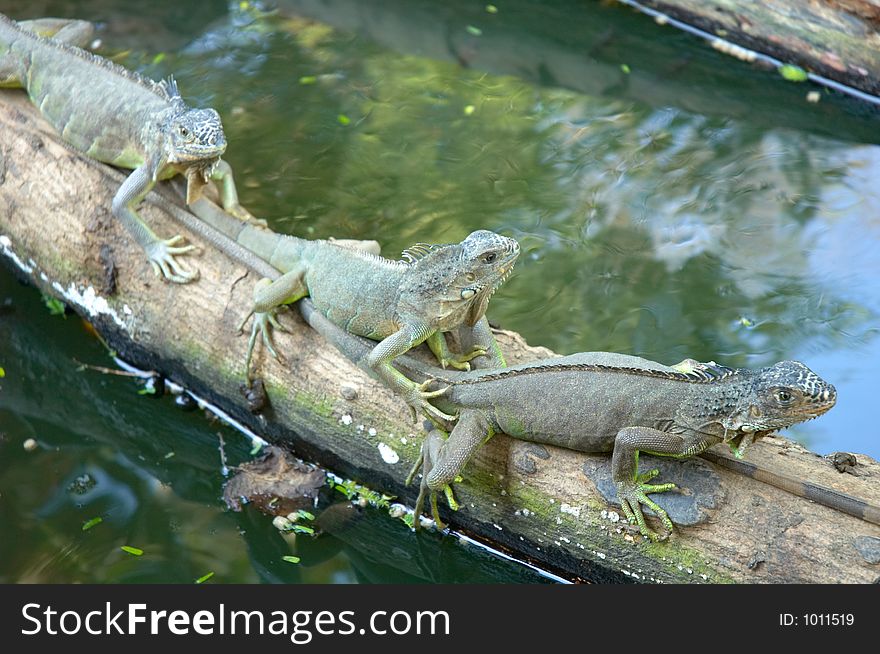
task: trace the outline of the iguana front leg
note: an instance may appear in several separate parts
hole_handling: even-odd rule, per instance
[[[485,352],[484,356],[474,361],[471,367],[480,369],[501,368],[507,367],[506,361],[494,336],[485,314],[474,326],[462,326],[458,328],[458,340],[462,349],[467,350],[481,349]]]
[[[157,276],[161,273],[167,280],[178,283],[185,283],[198,278],[198,271],[191,270],[176,260],[175,256],[192,251],[196,247],[191,245],[181,246],[177,245],[184,239],[180,234],[166,240],[160,239],[142,220],[133,208],[151,189],[155,183],[155,164],[147,162],[133,171],[120,187],[112,201],[112,213],[123,225],[145,252]]]
[[[432,516],[440,529],[446,528],[439,517],[437,505],[437,494],[442,491],[445,495],[450,508],[457,511],[458,505],[452,492],[452,485],[474,453],[496,432],[481,412],[473,410],[464,410],[448,438],[444,439],[443,432],[437,429],[431,430],[423,442],[420,457],[406,481],[407,486],[411,482],[420,466],[422,474],[419,497],[416,502],[414,526],[418,525],[418,518],[421,514],[426,497],[430,497]]]
[[[470,361],[475,358],[486,354],[486,350],[482,348],[478,347],[473,348],[469,353],[460,355],[452,352],[449,348],[444,333],[437,331],[430,335],[426,340],[427,344],[438,360],[444,370],[449,366],[461,370],[467,371],[471,369]]]
[[[645,505],[653,510],[669,532],[673,532],[673,524],[667,513],[651,499],[647,497],[648,493],[664,492],[677,487],[671,483],[654,485],[646,483],[660,473],[655,469],[642,474],[638,474],[638,456],[640,452],[664,456],[683,458],[698,454],[719,440],[699,434],[684,437],[648,427],[639,426],[624,428],[616,436],[612,459],[612,478],[616,485],[621,507],[629,522],[637,524],[642,535],[653,541],[662,540],[669,536],[660,536],[647,526],[641,507]]]
[[[263,219],[256,218],[240,204],[234,180],[231,166],[225,161],[221,159],[214,168],[210,177],[219,184],[221,205],[226,212],[242,221],[261,227],[267,227],[268,223]]]
[[[382,340],[366,357],[366,365],[376,373],[383,382],[406,399],[412,413],[413,421],[417,422],[420,412],[436,421],[454,421],[455,417],[444,413],[429,403],[429,399],[444,394],[449,387],[433,391],[426,390],[434,380],[429,379],[421,384],[414,383],[391,365],[393,360],[427,339],[432,332],[425,324],[404,324],[398,331]]]

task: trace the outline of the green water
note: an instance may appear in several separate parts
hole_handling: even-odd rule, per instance
[[[500,12],[489,15],[482,3],[364,2],[282,2],[280,14],[265,18],[251,5],[204,3],[196,16],[188,3],[153,2],[148,17],[128,2],[25,2],[0,1],[0,10],[15,17],[52,14],[102,20],[103,51],[156,78],[173,72],[188,99],[221,111],[243,203],[278,229],[303,236],[377,238],[390,256],[417,241],[457,241],[476,228],[492,229],[518,238],[524,250],[514,275],[492,300],[489,316],[494,321],[560,353],[612,349],[671,363],[688,357],[757,367],[783,359],[800,359],[838,387],[839,405],[820,419],[787,431],[817,451],[847,450],[880,456],[871,408],[880,360],[880,213],[878,124],[869,112],[820,92],[820,103],[806,102],[807,88],[737,62],[620,7],[589,3],[495,3]],[[0,471],[0,581],[191,581],[213,571],[214,581],[539,581],[538,574],[447,538],[413,533],[380,512],[337,501],[327,513],[329,536],[286,541],[254,510],[235,515],[222,507],[220,437],[230,464],[248,459],[250,444],[229,428],[175,406],[173,399],[139,395],[136,380],[79,369],[79,362],[113,366],[76,317],[51,316],[37,292],[0,273]],[[105,521],[83,533],[81,524],[100,514]],[[120,551],[122,544],[144,549],[142,558]],[[37,439],[39,450],[24,452],[26,438]],[[280,559],[290,553],[303,559],[296,566]]]

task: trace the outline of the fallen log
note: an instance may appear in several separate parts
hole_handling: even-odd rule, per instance
[[[44,291],[64,300],[91,322],[121,357],[138,366],[160,371],[214,403],[268,439],[289,445],[302,457],[411,504],[418,489],[403,487],[405,476],[416,457],[422,433],[410,423],[405,404],[341,356],[292,313],[284,317],[291,334],[276,334],[283,362],[260,353],[257,359],[271,401],[268,410],[253,416],[239,390],[246,342],[235,329],[248,310],[256,277],[209,247],[190,261],[200,269],[200,280],[183,286],[157,280],[143,254],[110,215],[110,202],[121,177],[119,172],[67,150],[19,91],[0,93],[0,248],[5,263]],[[625,527],[609,498],[609,459],[497,437],[470,464],[456,492],[463,509],[443,514],[452,527],[569,578],[593,581],[720,582],[870,582],[879,578],[880,528],[699,460],[658,462],[663,479],[678,482],[684,492],[658,497],[679,527],[668,542],[648,543]],[[769,438],[753,446],[747,456],[752,462],[880,504],[880,465],[859,454],[856,475],[838,473],[831,462],[783,438]],[[547,349],[530,347],[515,333],[499,331],[498,339],[510,362],[549,356]],[[160,234],[184,233],[164,213],[148,203],[142,211]]]

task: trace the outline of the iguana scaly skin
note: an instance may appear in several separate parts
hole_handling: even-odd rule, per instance
[[[447,440],[434,429],[423,442],[422,456],[411,476],[422,466],[423,478],[416,510],[419,514],[428,494],[438,523],[436,495],[443,490],[451,500],[451,485],[476,450],[492,435],[502,432],[515,438],[590,453],[612,452],[612,474],[624,514],[652,541],[660,537],[647,526],[640,505],[651,507],[670,532],[673,525],[666,512],[646,495],[673,489],[675,484],[649,484],[659,471],[638,472],[639,452],[678,458],[695,456],[718,442],[728,442],[741,457],[750,442],[771,432],[816,417],[829,410],[836,402],[836,389],[799,362],[785,361],[757,370],[727,368],[713,364],[698,364],[690,360],[673,367],[629,355],[601,352],[589,352],[528,363],[497,371],[444,372],[409,357],[400,357],[395,363],[411,379],[432,379],[447,386],[446,392],[433,400],[443,412],[458,413],[458,419]],[[301,308],[309,323],[353,361],[363,360],[365,344],[338,329],[306,306]]]
[[[156,82],[71,44],[82,41],[82,21],[35,22],[21,26],[0,13],[0,87],[24,87],[31,100],[70,146],[97,160],[133,171],[117,192],[112,203],[112,211],[146,253],[155,272],[174,282],[187,282],[197,277],[197,273],[176,260],[175,256],[189,252],[194,246],[181,245],[182,236],[162,240],[136,214],[135,207],[157,181],[181,173],[188,179],[187,203],[197,199],[203,186],[211,179],[219,181],[224,208],[239,219],[257,222],[239,203],[230,167],[220,159],[227,146],[219,115],[212,109],[191,109],[183,100],[173,79]]]
[[[248,347],[246,367],[250,376],[250,363],[256,339],[261,334],[265,345],[274,354],[268,328],[280,326],[273,314],[278,307],[308,296],[325,317],[348,332],[379,341],[366,355],[366,368],[406,399],[416,418],[420,412],[437,420],[455,420],[426,401],[443,393],[444,389],[426,391],[429,382],[417,385],[395,369],[390,362],[416,345],[426,341],[443,366],[470,369],[470,359],[485,355],[494,366],[505,366],[484,314],[490,298],[511,272],[520,251],[517,241],[486,230],[475,231],[460,243],[440,245],[418,244],[404,253],[405,260],[397,261],[325,240],[306,240],[247,225],[231,218],[204,199],[192,205],[202,224],[187,224],[223,252],[254,270],[265,271],[266,262],[284,274],[262,279],[256,284],[253,309],[254,322]],[[463,328],[477,347],[459,356],[450,351],[443,333]],[[230,248],[229,240],[241,247]]]

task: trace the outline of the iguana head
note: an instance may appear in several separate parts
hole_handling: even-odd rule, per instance
[[[168,146],[170,151],[168,158],[168,163],[179,164],[216,160],[224,153],[227,145],[219,114],[213,109],[187,109],[174,115],[167,127]]]
[[[478,322],[485,313],[489,299],[509,275],[519,254],[519,244],[515,240],[487,230],[478,230],[467,236],[461,243],[445,245],[419,245],[404,252],[404,257],[413,263],[401,293],[401,309],[415,309],[421,314],[430,313],[431,321],[437,329],[450,329],[463,323],[472,326]]]
[[[734,412],[721,422],[725,429],[742,434],[766,433],[812,419],[828,411],[836,402],[837,393],[834,386],[826,382],[802,363],[795,361],[783,361],[772,366],[754,371],[751,376],[749,388],[742,395]]]

